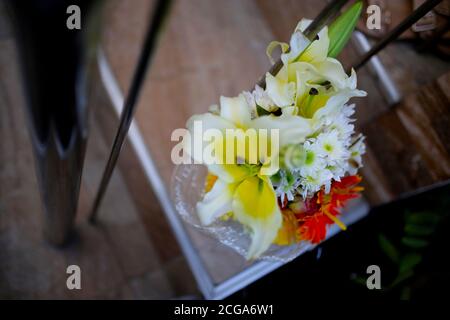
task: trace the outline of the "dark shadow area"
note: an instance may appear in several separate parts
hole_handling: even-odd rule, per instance
[[[229,300],[240,299],[298,299],[316,297],[326,300],[369,300],[373,301],[398,300],[440,300],[446,296],[442,294],[450,285],[450,263],[447,257],[448,251],[450,220],[450,185],[442,187],[408,198],[375,208],[371,212],[369,216],[321,245],[314,250],[304,255],[230,297]],[[381,281],[381,290],[367,289],[366,280],[371,275],[366,272],[369,265],[376,265],[380,267]]]

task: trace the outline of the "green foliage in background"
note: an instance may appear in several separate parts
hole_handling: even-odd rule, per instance
[[[396,265],[397,273],[396,277],[385,289],[390,290],[400,287],[400,295],[401,299],[406,300],[410,298],[411,292],[411,287],[403,283],[415,274],[415,268],[420,264],[423,259],[423,251],[430,243],[430,239],[437,227],[441,217],[438,213],[430,211],[422,212],[405,212],[405,224],[403,230],[403,234],[401,237],[401,245],[397,247],[383,234],[379,234],[378,241],[382,250],[391,261]]]
[[[424,261],[424,252],[430,245],[440,223],[448,216],[450,208],[450,198],[445,190],[443,191],[438,191],[427,197],[432,197],[423,203],[429,203],[428,209],[424,210],[411,211],[405,210],[403,222],[402,231],[398,236],[389,238],[383,233],[378,234],[378,242],[380,249],[386,256],[393,265],[395,272],[395,276],[390,283],[384,284],[381,293],[396,291],[400,293],[400,299],[405,300],[409,300],[413,292],[412,288],[414,283],[413,278],[417,271],[417,267]],[[366,286],[366,277],[362,276],[351,277],[354,282]]]

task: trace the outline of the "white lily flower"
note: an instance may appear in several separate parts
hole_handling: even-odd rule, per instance
[[[186,127],[190,133],[190,137],[183,140],[184,146],[184,150],[193,158],[196,163],[203,163],[203,156],[205,148],[211,143],[203,140],[203,133],[209,129],[218,130],[223,133],[227,129],[236,129],[236,125],[232,122],[219,115],[211,113],[206,113],[198,115],[194,115],[189,118],[186,124]],[[197,124],[201,124],[200,132]]]
[[[250,124],[251,118],[251,113],[244,95],[241,94],[237,97],[232,98],[221,96],[220,99],[220,116],[234,123],[236,127],[241,128],[248,128]]]
[[[274,240],[282,223],[282,217],[278,207],[277,197],[268,177],[260,176],[259,172],[262,166],[254,165],[224,164],[209,164],[208,168],[210,172],[218,177],[218,179],[210,192],[205,195],[204,199],[197,204],[197,211],[202,223],[206,225],[210,224],[217,218],[231,211],[236,219],[251,230],[251,244],[247,255],[248,259],[256,258],[266,250]],[[251,113],[245,97],[242,95],[236,98],[220,97],[220,118],[224,121],[220,121],[211,115],[206,114],[199,116],[205,121],[211,121],[223,128],[233,128],[237,130],[243,130],[254,127],[251,118]],[[258,151],[250,150],[250,154]],[[209,123],[204,125],[209,128]]]
[[[343,106],[351,97],[362,97],[366,95],[365,91],[357,90],[354,83],[354,79],[348,78],[344,71],[339,75],[323,73],[319,70],[329,62],[323,62],[319,69],[310,64],[302,62],[296,62],[289,66],[288,79],[296,78],[296,106],[298,106],[301,114],[306,117],[312,118],[316,111],[327,106],[328,100],[336,96],[338,97],[333,100],[334,105]]]
[[[247,103],[247,105],[250,111],[251,117],[252,120],[258,116],[257,110],[257,107],[255,99],[254,94],[248,91],[243,91],[242,94],[244,97]]]
[[[209,225],[215,221],[218,218],[223,215],[231,211],[232,211],[232,201],[234,192],[238,185],[238,183],[228,183],[222,180],[217,180],[214,184],[213,188],[206,194],[201,202],[197,203],[197,210],[200,220],[203,225]]]
[[[262,108],[269,112],[273,112],[277,109],[276,105],[264,89],[263,90],[260,86],[256,85],[254,90],[253,93],[255,100],[256,104]]]
[[[294,105],[298,107],[299,114],[307,118],[312,118],[316,111],[326,106],[328,100],[335,95],[348,96],[341,105],[348,101],[351,97],[360,96],[364,96],[365,92],[356,89],[356,72],[352,70],[350,78],[345,72],[340,62],[336,59],[327,57],[329,45],[328,31],[326,27],[322,29],[317,38],[308,47],[309,41],[301,34],[311,22],[311,20],[303,19],[299,23],[294,33],[291,38],[289,50],[287,52],[287,44],[281,43],[271,43],[267,51],[271,51],[275,45],[281,45],[283,54],[281,56],[284,65],[275,77],[266,73],[266,90],[267,94],[276,106],[282,108],[289,107]]]
[[[251,233],[252,240],[247,255],[247,259],[251,259],[259,257],[262,253],[266,251],[273,242],[277,236],[278,232],[282,225],[282,216],[278,204],[276,194],[268,177],[255,176],[245,180],[237,187],[232,204],[234,216],[237,220],[251,229]]]
[[[235,164],[208,164],[208,169],[210,173],[218,177],[213,187],[197,205],[197,212],[202,223],[208,225],[221,216],[231,211],[236,219],[251,230],[251,244],[246,258],[250,259],[258,257],[269,247],[276,237],[282,222],[282,217],[278,206],[277,197],[269,178],[261,175],[262,169],[266,164],[237,164],[237,158]],[[220,97],[220,116],[209,113],[191,117],[187,125],[190,131],[194,132],[194,121],[202,121],[203,128],[214,128],[223,131],[227,129],[234,129],[240,132],[250,128],[258,128],[256,120],[265,121],[263,117],[252,120],[251,112],[244,94],[234,98]],[[281,130],[292,131],[289,126],[297,126],[298,122],[285,124]],[[259,152],[255,149],[250,149],[244,156]],[[225,156],[221,149],[214,151],[221,157]],[[206,146],[202,144],[197,147],[202,149]],[[237,137],[245,139],[245,134]],[[270,129],[270,127],[263,127],[263,129]],[[306,119],[304,124],[308,125]],[[279,156],[275,154],[269,156]]]
[[[247,259],[251,259],[256,258],[266,251],[275,239],[282,224],[282,216],[278,206],[277,197],[269,178],[266,176],[260,176],[254,166],[236,165],[218,165],[209,167],[212,173],[219,176],[213,187],[197,205],[197,209],[201,222],[206,225],[210,224],[217,218],[231,211],[236,219],[251,230],[251,243],[247,255]]]
[[[308,19],[302,19],[298,24],[291,38],[290,43],[290,51],[282,55],[281,58],[285,65],[298,59],[301,53],[301,60],[306,62],[315,63],[313,62],[323,61],[327,56],[329,46],[328,29],[329,28],[325,27],[319,32],[316,40],[311,43],[303,34],[303,33],[312,21]]]
[[[300,116],[292,115],[291,110],[287,109],[288,110],[283,109],[281,116],[270,115],[262,116],[257,118],[252,122],[252,126],[257,129],[279,129],[279,144],[280,148],[281,148],[289,144],[293,144],[300,143],[304,142],[307,137],[313,133],[311,128],[310,121]]]
[[[277,107],[284,107],[293,105],[295,96],[296,86],[294,82],[289,82],[284,80],[280,77],[275,77],[268,73],[266,75],[266,90],[267,94]]]

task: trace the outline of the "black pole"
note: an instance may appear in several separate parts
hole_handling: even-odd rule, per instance
[[[395,40],[405,31],[443,0],[428,0],[419,7],[409,16],[405,19],[396,27],[387,34],[373,47],[369,51],[359,58],[357,62],[353,64],[353,67],[356,71],[360,68],[375,55],[380,51],[386,47],[389,43]]]
[[[124,104],[119,125],[108,160],[100,184],[89,219],[92,223],[96,221],[98,209],[100,205],[113,171],[117,162],[119,155],[133,118],[140,92],[145,78],[146,72],[156,49],[158,37],[160,35],[163,24],[169,10],[171,1],[167,0],[158,0],[154,10],[152,19],[149,25],[141,53],[134,74],[129,92]]]

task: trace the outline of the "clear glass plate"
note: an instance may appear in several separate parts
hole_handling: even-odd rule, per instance
[[[172,176],[171,187],[171,196],[176,209],[178,213],[186,223],[207,234],[216,239],[221,243],[231,248],[241,255],[245,257],[250,244],[250,237],[241,224],[231,219],[225,221],[219,219],[209,226],[204,226],[201,224],[196,211],[196,203],[201,200],[204,194],[205,179],[207,174],[207,168],[202,165],[192,165],[177,165]],[[300,243],[288,246],[283,246],[273,245],[261,256],[258,259],[286,262],[290,261],[304,252],[311,249],[314,246],[306,242],[300,242]]]

